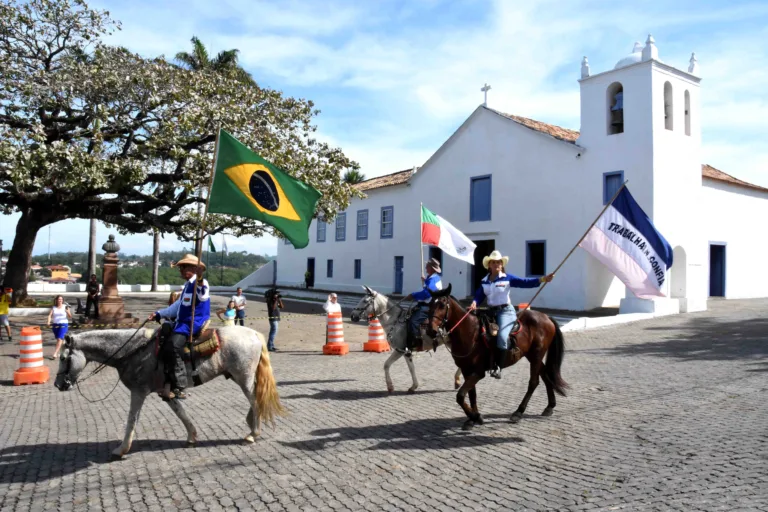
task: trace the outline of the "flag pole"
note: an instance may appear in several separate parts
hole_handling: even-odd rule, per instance
[[[600,213],[590,225],[578,241],[558,266],[552,274],[556,274],[566,261],[576,249],[587,235],[592,228],[602,216],[619,194],[625,187],[629,180],[626,180],[616,192],[609,202],[604,207]],[[533,298],[528,302],[526,307],[517,312],[518,316],[525,310],[530,308],[530,306],[548,283],[544,282],[542,286],[540,286]]]
[[[421,263],[421,276],[423,281],[425,279],[424,270],[424,258],[423,249],[422,230],[422,226],[423,218],[422,220],[423,210],[423,203],[420,203],[420,216],[419,237],[420,241]]]
[[[218,154],[219,140],[221,129],[219,125],[217,127],[214,150],[208,187],[208,193],[206,198],[206,202],[200,229],[201,235],[204,234],[207,217],[210,198],[210,192],[214,178]],[[189,344],[192,344],[194,329],[194,323],[196,299],[197,295],[198,277],[196,276],[192,301],[191,321],[190,325]],[[201,261],[202,243],[199,246],[196,256],[199,264]]]
[[[220,265],[220,285],[223,286],[223,273],[224,253],[224,249],[225,243],[224,238],[224,234],[222,231],[222,249]]]

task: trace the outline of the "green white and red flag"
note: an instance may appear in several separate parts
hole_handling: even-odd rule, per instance
[[[474,265],[474,252],[476,245],[461,232],[443,218],[437,215],[422,205],[421,210],[421,234],[422,243],[439,247],[444,253]]]

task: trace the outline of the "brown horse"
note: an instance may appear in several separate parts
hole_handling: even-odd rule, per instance
[[[465,380],[457,394],[457,401],[468,417],[462,428],[468,430],[483,423],[483,419],[477,408],[476,384],[485,377],[485,372],[490,369],[491,355],[496,340],[491,337],[486,340],[481,328],[480,320],[473,314],[469,314],[451,295],[451,284],[446,289],[431,293],[432,297],[430,304],[427,334],[436,339],[442,336]],[[556,405],[555,392],[564,397],[568,385],[561,377],[560,370],[564,354],[564,341],[558,323],[546,314],[528,309],[521,313],[518,319],[521,327],[516,336],[519,352],[506,351],[505,359],[500,366],[504,368],[513,365],[524,355],[530,362],[530,376],[528,390],[518,408],[511,416],[510,421],[515,424],[521,419],[529,401],[542,377],[547,388],[548,404],[541,416],[551,416]],[[468,392],[471,406],[466,406],[465,399]],[[546,363],[542,362],[547,353]]]

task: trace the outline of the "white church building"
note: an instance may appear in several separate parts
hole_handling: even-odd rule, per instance
[[[420,203],[450,222],[476,243],[475,266],[440,253],[439,249],[424,247],[424,257],[441,257],[443,286],[451,282],[454,297],[470,297],[486,273],[481,259],[495,249],[510,257],[506,272],[521,276],[538,276],[554,271],[625,179],[630,192],[674,250],[672,268],[664,285],[666,297],[650,300],[636,298],[605,266],[578,247],[537,299],[535,307],[578,311],[620,306],[622,312],[676,313],[705,310],[708,297],[747,298],[768,296],[768,272],[763,271],[768,242],[755,230],[768,215],[768,189],[739,180],[702,162],[701,119],[717,112],[701,112],[701,79],[694,54],[686,71],[661,61],[651,35],[644,46],[636,42],[634,51],[609,70],[592,75],[585,56],[580,73],[581,130],[575,131],[479,106],[421,167],[367,180],[358,186],[368,197],[357,199],[331,223],[312,221],[309,245],[301,250],[279,240],[276,279],[280,286],[302,286],[307,270],[316,289],[360,292],[362,284],[386,294],[407,294],[421,288]],[[536,290],[514,289],[512,303],[527,302]]]

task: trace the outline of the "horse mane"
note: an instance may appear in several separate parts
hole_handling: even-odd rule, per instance
[[[444,297],[451,296],[452,286],[450,282],[447,287],[447,288],[441,290],[435,291],[430,291],[430,295],[433,297],[439,298]]]

